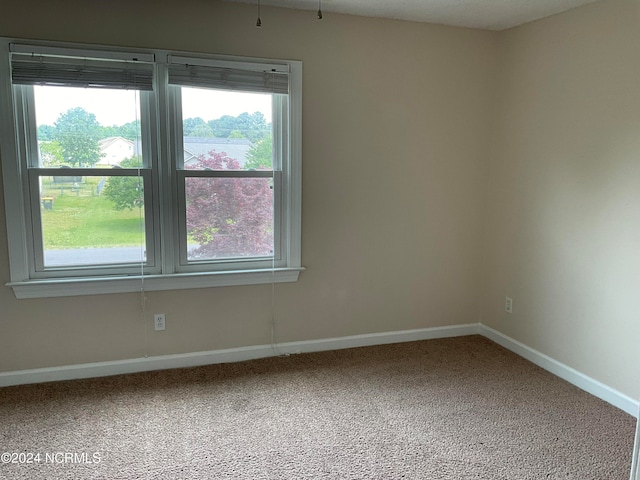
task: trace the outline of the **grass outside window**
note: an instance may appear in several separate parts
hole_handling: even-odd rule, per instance
[[[107,198],[98,194],[99,177],[84,177],[82,182],[70,183],[54,183],[52,178],[43,177],[42,181],[41,198],[49,197],[53,198],[50,210],[41,206],[45,250],[56,250],[60,249],[137,246],[144,242],[144,221],[142,209],[126,209],[119,211],[114,208],[114,204]]]

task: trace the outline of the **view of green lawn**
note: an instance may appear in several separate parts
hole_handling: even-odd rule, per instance
[[[50,179],[43,178],[42,187],[42,197],[54,197],[51,209],[41,208],[45,250],[80,248],[90,248],[136,246],[144,242],[144,226],[143,211],[139,209],[117,211],[110,200],[97,194],[98,177],[84,177],[83,182],[77,184],[57,185]]]

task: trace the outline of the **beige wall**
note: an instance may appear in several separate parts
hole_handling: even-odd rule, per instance
[[[614,0],[600,2],[503,33],[496,123],[489,181],[482,316],[482,322],[637,399],[640,395],[640,362],[637,355],[640,344],[640,31],[635,0]],[[514,298],[514,314],[504,313],[504,296]]]
[[[480,301],[482,220],[487,178],[490,134],[487,112],[491,110],[497,35],[487,32],[327,14],[322,23],[315,20],[314,13],[263,8],[263,28],[255,28],[255,7],[200,1],[135,1],[111,0],[107,2],[25,0],[5,5],[0,20],[0,35],[81,42],[174,49],[302,60],[304,64],[303,139],[303,263],[307,268],[297,283],[276,286],[277,341],[290,341],[477,322]],[[198,351],[268,343],[271,312],[271,285],[149,293],[144,315],[137,294],[108,295],[17,301],[8,287],[0,286],[0,371]],[[0,227],[0,285],[9,280],[5,231]],[[167,332],[145,334],[154,312],[167,313]],[[4,205],[0,206],[0,225],[4,225]]]

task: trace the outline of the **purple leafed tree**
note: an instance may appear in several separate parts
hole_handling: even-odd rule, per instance
[[[189,253],[190,258],[209,258],[270,255],[273,249],[273,197],[269,178],[219,178],[189,177],[185,180],[187,233],[191,241],[199,245]],[[240,170],[240,163],[226,154],[212,151],[205,155],[201,155],[196,163],[185,168],[201,170]]]

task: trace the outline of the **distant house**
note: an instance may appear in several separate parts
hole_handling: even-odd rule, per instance
[[[225,153],[230,157],[236,159],[242,168],[246,162],[248,153],[252,145],[251,141],[245,138],[211,138],[189,137],[184,137],[184,165],[188,166],[197,162],[199,156],[207,154],[212,151],[219,153]]]
[[[230,157],[236,159],[242,168],[247,160],[247,155],[252,145],[251,141],[245,138],[218,138],[184,137],[184,165],[188,166],[197,162],[199,157],[207,154],[212,151],[219,153],[225,153]],[[97,165],[101,166],[110,165],[108,166],[118,165],[124,158],[128,158],[141,151],[141,145],[139,140],[132,142],[121,137],[109,137],[100,141],[100,145],[101,151],[106,154]],[[118,157],[118,154],[122,155],[125,150],[125,146],[128,148],[127,153],[123,156]],[[105,163],[111,160],[116,163]]]
[[[133,157],[134,153],[134,142],[118,136],[116,137],[108,137],[99,141],[99,145],[102,156],[96,165],[98,167],[111,167],[115,165],[119,165],[122,160]]]

